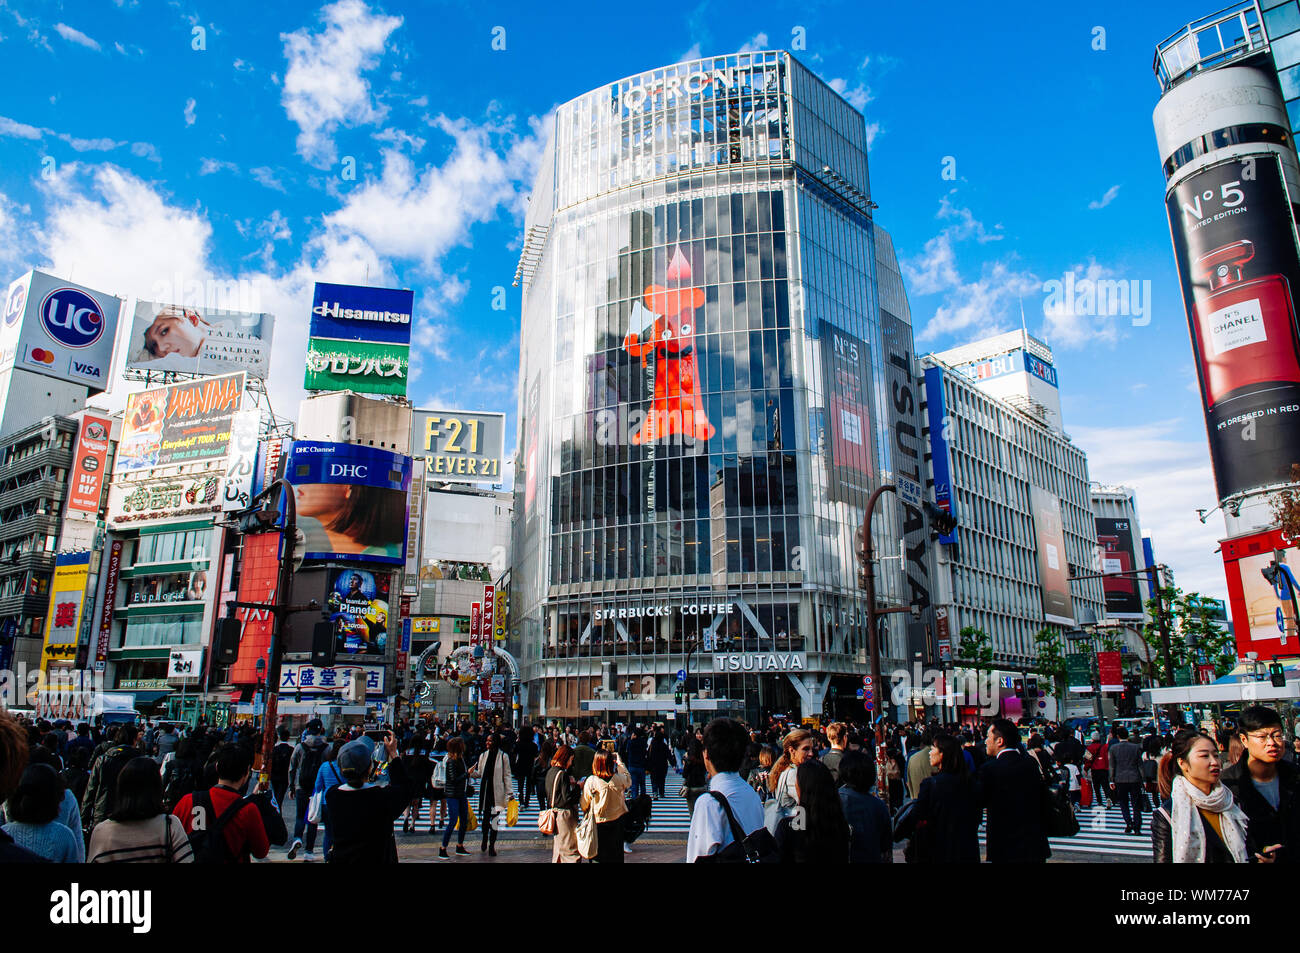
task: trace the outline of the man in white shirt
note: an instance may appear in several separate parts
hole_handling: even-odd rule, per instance
[[[725,797],[740,828],[747,835],[764,826],[763,805],[756,791],[741,778],[738,772],[749,740],[747,731],[737,720],[717,717],[706,727],[703,738],[704,762],[710,778],[709,790]],[[696,801],[687,842],[687,863],[693,863],[700,857],[716,853],[732,843],[734,838],[724,809],[711,794],[705,794]]]

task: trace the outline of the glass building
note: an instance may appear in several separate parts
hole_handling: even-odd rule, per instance
[[[867,498],[891,474],[901,431],[915,434],[906,463],[919,455],[918,399],[902,401],[885,363],[894,352],[893,373],[912,377],[910,320],[891,242],[873,225],[863,116],[786,52],[759,52],[685,62],[614,82],[559,107],[530,203],[518,276],[524,287],[511,611],[512,641],[523,665],[528,714],[562,717],[662,716],[675,711],[674,690],[682,672],[695,717],[728,710],[755,722],[771,714],[864,714],[854,695],[869,667],[865,605],[859,583],[858,547]],[[882,605],[919,601],[898,557],[903,528],[898,502],[886,495],[873,524],[882,561],[876,582]],[[910,659],[904,623],[883,623],[885,667]],[[892,305],[883,335],[877,256]]]

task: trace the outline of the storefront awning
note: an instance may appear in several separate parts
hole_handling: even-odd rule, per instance
[[[1300,699],[1300,681],[1289,679],[1284,687],[1275,687],[1268,681],[1233,682],[1218,684],[1143,689],[1142,693],[1150,703],[1155,705],[1178,704],[1203,704],[1236,702],[1247,703]]]
[[[164,690],[131,690],[136,705],[147,704],[152,704],[160,699],[173,694],[172,690],[168,689]]]

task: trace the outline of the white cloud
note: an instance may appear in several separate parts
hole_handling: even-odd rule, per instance
[[[834,91],[842,96],[856,109],[860,111],[874,99],[870,88],[861,83],[856,84],[851,90],[848,86],[848,82],[842,78],[833,78],[827,82]]]
[[[32,140],[40,140],[47,131],[0,115],[0,136],[22,138]]]
[[[111,151],[127,143],[105,137],[95,138],[84,138],[76,137],[66,133],[55,133],[56,137],[62,140],[72,147],[76,152],[101,151]]]
[[[744,43],[737,51],[739,53],[747,53],[767,50],[769,41],[768,36],[765,32],[759,32]]]
[[[282,102],[290,119],[299,126],[298,152],[314,166],[328,169],[337,155],[332,136],[339,125],[356,126],[381,121],[386,111],[372,102],[370,83],[361,75],[377,66],[390,34],[402,24],[402,18],[374,15],[362,0],[339,0],[321,10],[324,29],[315,35],[305,28],[290,34],[281,34],[288,66],[284,79]]]
[[[700,59],[702,55],[701,44],[697,41],[678,58],[678,62],[685,62]]]
[[[84,33],[70,26],[60,22],[55,25],[55,31],[67,41],[97,51],[102,50],[99,43]]]
[[[130,149],[133,155],[157,163],[161,163],[161,158],[156,148],[153,144],[144,142],[135,142],[131,144]]]
[[[199,175],[204,176],[223,171],[239,172],[239,165],[228,161],[205,157],[201,161]]]
[[[287,191],[284,185],[277,177],[272,169],[268,167],[256,167],[249,170],[254,180],[263,186],[283,193]]]
[[[961,279],[957,269],[955,243],[972,239],[981,244],[1001,240],[1002,235],[987,230],[981,221],[976,219],[968,208],[954,205],[949,194],[942,197],[936,218],[942,221],[952,221],[939,234],[927,241],[921,254],[903,263],[908,289],[916,294],[923,295],[955,289],[961,285]]]
[[[1226,585],[1221,556],[1216,555],[1219,538],[1225,533],[1221,515],[1215,514],[1202,524],[1196,514],[1198,508],[1210,509],[1218,498],[1204,440],[1179,438],[1180,420],[1164,420],[1128,427],[1069,427],[1074,441],[1088,453],[1089,478],[1105,483],[1129,486],[1136,490],[1142,534],[1151,537],[1156,560],[1174,568],[1177,585],[1186,590],[1226,599]]]
[[[186,126],[193,126],[196,121],[196,100],[193,98],[188,98],[184,110],[184,117]]]
[[[869,152],[872,147],[876,138],[883,132],[883,128],[880,123],[876,122],[865,123],[866,145]]]
[[[1088,203],[1088,209],[1095,210],[1105,208],[1116,198],[1121,186],[1117,184],[1110,187],[1104,194],[1100,200],[1093,200]]]

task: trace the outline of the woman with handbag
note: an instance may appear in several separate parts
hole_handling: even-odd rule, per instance
[[[795,791],[796,774],[789,770],[816,758],[815,738],[809,730],[800,728],[788,732],[782,740],[782,754],[769,771],[768,786],[773,796],[764,804],[765,825],[774,837],[780,821],[792,811],[797,802]]]
[[[570,773],[573,757],[573,749],[563,744],[551,758],[543,787],[550,807],[541,815],[549,815],[549,824],[553,826],[554,837],[552,863],[577,863],[582,861],[577,842],[578,815],[581,791]],[[548,821],[547,817],[539,815],[539,826]]]
[[[549,773],[556,750],[555,744],[548,738],[544,738],[540,743],[538,756],[533,769],[534,773],[534,787],[538,796],[539,811],[544,811],[550,807],[549,792],[547,781]]]
[[[598,753],[593,762],[592,774],[587,778],[582,791],[581,806],[587,814],[579,828],[578,839],[580,854],[598,863],[624,863],[624,818],[628,810],[625,796],[631,785],[630,776],[620,757],[613,751],[604,750]]]
[[[508,802],[514,798],[514,790],[510,772],[509,755],[503,750],[501,734],[493,732],[487,736],[486,747],[470,775],[481,780],[479,810],[483,831],[481,850],[495,858],[498,827],[498,813],[504,818]]]
[[[443,797],[448,813],[439,855],[439,859],[448,859],[447,849],[454,827],[457,833],[456,855],[466,855],[470,852],[464,848],[465,836],[469,829],[468,772],[464,758],[465,744],[459,736],[452,736],[446,742]]]

